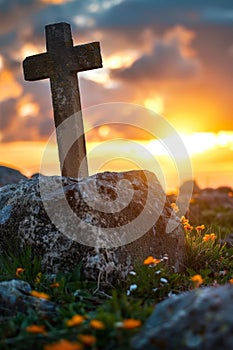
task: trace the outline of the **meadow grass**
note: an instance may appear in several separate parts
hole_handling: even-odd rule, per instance
[[[29,308],[26,313],[18,313],[15,317],[7,318],[0,322],[0,350],[21,350],[33,348],[35,350],[72,350],[99,349],[103,350],[114,349],[122,350],[130,349],[130,338],[138,332],[153,310],[155,305],[165,299],[182,292],[207,286],[233,283],[233,249],[224,244],[220,244],[221,232],[221,226],[213,232],[213,227],[203,224],[193,227],[187,218],[182,217],[181,221],[183,225],[187,248],[183,272],[177,273],[167,266],[169,257],[145,257],[144,264],[137,264],[129,274],[127,280],[116,288],[107,290],[101,291],[101,284],[97,287],[97,282],[83,280],[81,263],[72,271],[68,273],[59,273],[51,277],[41,272],[41,258],[34,256],[28,247],[21,253],[7,251],[5,255],[0,258],[0,281],[18,279],[29,282],[34,292],[33,297],[38,298],[46,298],[58,305],[56,315],[48,317],[42,316],[35,310]]]

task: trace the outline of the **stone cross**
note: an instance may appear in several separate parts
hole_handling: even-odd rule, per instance
[[[24,76],[25,80],[34,81],[49,78],[50,82],[56,130],[68,118],[76,113],[75,124],[69,129],[64,127],[61,132],[57,132],[57,138],[61,172],[63,176],[75,177],[82,176],[88,176],[88,168],[86,156],[86,149],[81,107],[79,88],[78,84],[77,73],[83,71],[102,67],[102,62],[99,42],[94,42],[87,44],[77,46],[73,46],[71,30],[70,25],[66,23],[58,23],[45,26],[46,36],[46,44],[47,52],[40,54],[28,57],[23,62]],[[76,140],[70,148],[68,153],[66,154],[67,143],[71,137],[72,132],[72,139],[74,134],[81,135],[74,138]]]

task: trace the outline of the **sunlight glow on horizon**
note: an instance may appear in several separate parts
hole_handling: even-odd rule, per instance
[[[72,2],[75,0],[39,0],[44,3],[57,5],[58,4],[63,4],[68,2]]]
[[[145,99],[144,102],[144,106],[148,109],[152,110],[158,114],[163,114],[164,112],[164,98],[161,96],[158,95],[153,98]]]
[[[144,152],[139,152],[139,147],[134,150],[133,145],[134,142],[143,149],[151,154],[162,168],[163,172],[167,178],[167,185],[169,190],[176,186],[177,178],[174,162],[171,158],[168,152],[159,140],[125,140],[131,142],[128,146],[124,146],[124,141],[120,139],[117,147],[117,139],[115,144],[113,141],[105,141],[106,145],[103,149],[104,142],[87,142],[87,154],[90,172],[92,174],[98,171],[126,171],[140,168],[140,161],[143,160],[144,164],[143,168],[154,172],[158,175],[158,171],[154,170],[150,157],[146,157]],[[218,133],[196,133],[180,135],[185,145],[191,160],[194,173],[194,177],[202,186],[211,185],[231,185],[232,174],[233,170],[233,132],[226,132],[222,131]],[[46,143],[44,142],[16,142],[14,143],[0,143],[1,164],[8,166],[14,167],[22,171],[27,177],[40,171],[40,164]],[[57,147],[56,143],[49,145],[48,156],[45,161],[46,175],[52,175],[59,174],[59,167]],[[109,130],[102,129],[103,134],[108,134]],[[124,147],[127,147],[126,152],[124,155]],[[97,164],[101,164],[100,168]]]
[[[3,58],[0,54],[0,72],[3,68]]]

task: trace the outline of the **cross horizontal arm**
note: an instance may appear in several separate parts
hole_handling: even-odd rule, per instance
[[[66,48],[64,51],[58,52],[56,56],[54,56],[50,53],[44,53],[32,56],[27,57],[23,62],[23,67],[25,80],[32,81],[46,79],[51,77],[55,70],[54,66],[58,66],[60,62],[60,66],[67,74],[71,72],[79,72],[98,68],[102,68],[102,60],[100,52],[100,46],[99,42],[93,42],[88,44],[80,45],[70,48]]]
[[[102,62],[101,54],[100,53],[100,46],[99,42],[94,42],[86,44],[75,46],[72,51],[74,59],[72,61],[74,62],[74,66],[72,68],[72,63],[70,68],[73,71],[79,72],[94,69],[101,68],[103,67]]]
[[[28,81],[32,81],[46,79],[50,77],[49,71],[50,72],[51,72],[53,65],[53,63],[48,53],[43,53],[37,55],[26,57],[26,58],[23,62],[24,79]]]

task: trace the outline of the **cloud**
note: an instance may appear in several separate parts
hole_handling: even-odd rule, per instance
[[[0,92],[1,90],[0,97],[0,103],[5,100],[12,98],[16,98],[20,96],[21,95],[23,90],[20,84],[19,84],[10,70],[2,68],[4,69],[0,70]]]
[[[16,106],[16,100],[14,99],[10,99],[1,103],[1,111],[0,126],[0,130],[3,131],[7,129],[7,128],[11,123],[14,118],[16,118],[17,109]]]
[[[220,12],[224,10],[224,12],[233,10],[233,5],[231,0],[222,0],[220,5],[218,0],[207,0],[204,2],[201,0],[192,1],[182,0],[177,1],[175,0],[157,1],[153,0],[127,0],[114,7],[105,12],[100,13],[97,19],[98,26],[102,28],[116,28],[123,27],[128,28],[132,27],[140,29],[142,27],[154,26],[158,27],[162,25],[166,27],[177,25],[177,23],[185,25],[193,25],[203,23],[205,23],[205,14],[208,13],[209,9],[213,9],[215,13],[218,11]],[[222,21],[223,20],[229,21],[229,14],[226,16],[221,16]],[[212,16],[212,20],[218,22],[219,18],[216,16]]]
[[[231,9],[224,9],[217,7],[204,10],[201,16],[202,20],[205,22],[219,23],[232,24],[233,22],[233,7],[232,5]]]
[[[88,79],[87,75],[79,75],[82,104],[83,108],[101,103],[122,101],[143,104],[145,100],[154,102],[161,95],[164,102],[165,113],[181,120],[184,116],[193,114],[189,122],[194,125],[201,110],[208,107],[207,118],[213,116],[209,111],[209,106],[217,101],[218,108],[214,118],[220,118],[224,128],[231,128],[233,77],[231,49],[233,32],[232,19],[233,4],[231,0],[198,0],[194,1],[180,0],[159,1],[155,0],[80,0],[66,2],[61,0],[25,0],[0,0],[0,49],[3,60],[3,67],[0,73],[0,126],[4,133],[4,140],[45,139],[53,129],[53,116],[49,81],[26,82],[23,80],[22,61],[33,47],[40,52],[45,51],[45,42],[44,25],[64,21],[71,23],[75,45],[93,41],[101,41],[104,69],[100,70],[100,75],[109,77],[97,83]],[[30,96],[29,103],[38,107],[38,115],[27,114],[23,119],[18,113],[17,107],[23,96]],[[111,66],[111,60],[119,57],[129,57],[130,65],[118,65],[118,70]],[[115,133],[120,135],[123,131],[118,128]],[[96,71],[91,71],[89,78],[93,77]],[[206,120],[207,127],[212,128],[208,120]],[[101,115],[91,117],[100,120]],[[200,93],[203,99],[197,100]],[[128,130],[129,135],[135,133]],[[117,114],[113,116],[117,119]]]
[[[193,35],[191,31],[181,27],[177,27],[170,31],[161,39],[157,41],[152,51],[152,52],[143,55],[133,63],[131,67],[122,70],[118,70],[112,75],[126,81],[130,81],[134,83],[137,81],[147,81],[151,82],[154,80],[177,80],[184,79],[186,80],[190,78],[196,77],[200,70],[200,61],[194,56],[190,46]]]
[[[16,28],[18,29],[23,27],[25,24],[25,19],[27,23],[35,13],[39,10],[45,6],[39,1],[35,0],[27,0],[15,1],[3,0],[0,4],[1,11],[0,12],[0,21],[1,25],[0,30],[0,35],[7,35],[8,33],[17,32]]]

